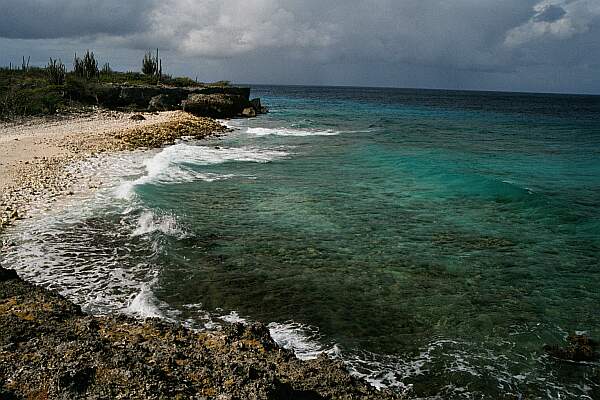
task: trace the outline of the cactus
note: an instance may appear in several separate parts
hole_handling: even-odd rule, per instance
[[[51,57],[46,69],[49,83],[55,85],[62,85],[65,83],[66,73],[66,68],[64,64],[61,60],[53,60]]]
[[[83,59],[79,58],[76,53],[75,55],[73,64],[74,68],[74,72],[76,75],[88,80],[99,77],[100,72],[98,68],[98,63],[95,58],[94,53],[88,50],[85,55]]]
[[[159,80],[162,75],[162,61],[159,57],[159,49],[157,49],[154,57],[150,51],[145,54],[143,59],[142,66],[142,72],[146,75],[155,76],[159,78]]]
[[[109,63],[105,63],[102,67],[100,73],[105,75],[109,75],[113,72],[111,68]]]

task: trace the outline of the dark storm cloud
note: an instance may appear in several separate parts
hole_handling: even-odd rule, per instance
[[[257,52],[319,62],[361,62],[366,61],[428,65],[444,65],[461,69],[490,70],[506,70],[506,55],[503,47],[506,31],[529,20],[535,1],[507,0],[500,5],[493,1],[457,0],[453,1],[391,0],[298,1],[286,0],[258,0],[254,1],[234,0],[205,0],[202,8],[190,1],[166,0],[161,2],[150,16],[157,33],[152,39],[167,43],[184,54],[215,58],[227,58]]]
[[[159,46],[181,72],[194,74],[201,66],[218,78],[226,78],[225,73],[246,81],[402,85],[438,86],[461,87],[470,80],[485,88],[488,82],[509,82],[512,86],[533,78],[542,85],[544,76],[548,76],[548,88],[557,83],[588,89],[600,63],[600,43],[597,39],[600,26],[600,0],[373,0],[163,0],[159,1],[23,0],[0,0],[0,38],[54,38],[55,49],[62,45],[80,48],[120,49],[131,55],[132,65],[137,65],[140,51]]]
[[[543,7],[539,13],[534,16],[533,20],[537,22],[553,22],[558,20],[565,16],[566,12],[561,6],[550,4]]]
[[[124,1],[114,0],[101,1],[87,0],[2,0],[0,7],[0,37],[23,39],[67,38],[99,34],[124,35],[145,29],[144,25],[147,17],[146,10],[153,5],[153,1],[131,0]]]

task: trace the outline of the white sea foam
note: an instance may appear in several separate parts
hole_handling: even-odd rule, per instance
[[[116,198],[127,199],[131,198],[135,186],[151,182],[161,183],[198,181],[199,180],[210,182],[232,178],[232,174],[219,174],[196,171],[194,167],[219,164],[232,161],[264,163],[287,156],[287,152],[276,150],[270,150],[255,148],[226,148],[190,145],[185,143],[180,143],[169,147],[144,162],[146,174],[133,181],[124,182],[115,192]]]
[[[252,135],[259,136],[266,136],[270,135],[281,136],[296,136],[300,137],[307,136],[332,136],[340,134],[340,131],[328,130],[316,130],[304,129],[282,128],[270,128],[256,127],[252,127],[247,129],[247,133]]]
[[[278,323],[273,322],[268,325],[272,338],[282,347],[293,350],[296,356],[303,360],[315,359],[320,354],[324,352],[329,353],[335,353],[337,348],[334,346],[328,349],[323,346],[318,340],[319,334],[316,328],[294,322]]]
[[[155,317],[164,318],[163,314],[157,306],[157,300],[151,289],[153,282],[143,284],[139,292],[130,302],[125,310],[126,313],[144,318]]]
[[[292,321],[282,323],[273,322],[268,325],[271,337],[282,347],[293,351],[297,357],[303,360],[315,359],[323,352],[334,356],[338,351],[336,345],[329,348],[325,347],[319,340],[320,336],[318,329]],[[248,320],[235,311],[228,313],[217,318],[228,323],[238,323],[247,324]]]
[[[176,219],[173,215],[163,215],[157,216],[153,211],[144,211],[140,216],[138,220],[138,225],[135,229],[132,234],[133,237],[159,232],[172,236],[183,236],[184,232],[178,227]]]
[[[148,289],[140,291],[146,281],[151,280],[155,275],[152,267],[146,264],[128,265],[127,253],[118,254],[116,246],[124,251],[116,237],[120,234],[102,234],[103,226],[84,224],[69,235],[67,240],[60,239],[66,232],[49,226],[27,226],[28,230],[22,232],[19,239],[24,244],[3,250],[3,258],[25,279],[55,290],[83,307],[85,311],[102,314],[118,311],[128,312],[130,299],[133,299],[131,309],[141,311],[144,298],[148,295]],[[89,247],[91,242],[95,242],[95,246]]]
[[[235,311],[233,311],[229,313],[229,314],[221,316],[218,318],[226,322],[231,323],[241,323],[246,324],[247,320],[244,318],[240,317],[238,313]]]

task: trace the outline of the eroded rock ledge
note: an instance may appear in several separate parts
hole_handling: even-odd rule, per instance
[[[98,88],[93,101],[102,106],[109,108],[123,108],[152,111],[163,111],[184,110],[199,116],[218,118],[247,117],[253,117],[259,114],[267,112],[266,108],[262,106],[260,99],[250,99],[250,88],[230,86],[184,87],[152,86],[129,86],[108,84]]]
[[[197,332],[154,319],[140,321],[124,316],[90,316],[60,295],[24,281],[13,271],[0,267],[0,399],[278,399],[396,399],[398,395],[385,391],[377,391],[364,382],[349,375],[342,364],[323,356],[311,361],[299,361],[291,351],[280,348],[270,336],[267,328],[260,324],[245,326],[236,324],[217,332]]]

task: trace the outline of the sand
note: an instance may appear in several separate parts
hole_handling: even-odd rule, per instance
[[[157,113],[143,113],[144,120],[132,120],[132,113],[116,112],[101,109],[81,115],[48,119],[43,118],[31,119],[16,123],[0,123],[0,229],[25,216],[31,204],[43,202],[50,203],[63,196],[72,195],[74,186],[77,182],[77,177],[70,173],[67,166],[77,161],[96,156],[108,151],[120,151],[147,146],[156,147],[172,142],[175,138],[190,134],[206,136],[212,132],[224,131],[225,127],[208,118],[195,117],[181,111],[169,111]],[[88,189],[96,189],[95,183]]]
[[[133,114],[105,111],[99,111],[88,115],[74,117],[72,116],[59,120],[34,119],[24,123],[0,124],[0,191],[6,191],[21,184],[24,176],[29,176],[34,170],[45,167],[44,159],[69,160],[79,157],[86,152],[91,153],[101,151],[104,144],[110,150],[114,134],[128,129],[147,126],[168,121],[177,112],[166,112],[155,114],[144,114],[146,120],[136,121],[129,119]]]

